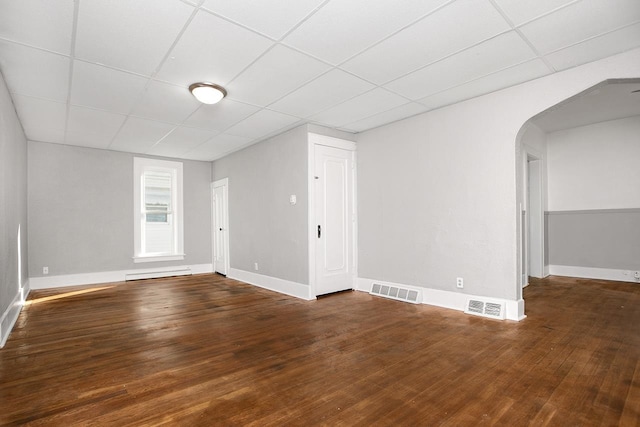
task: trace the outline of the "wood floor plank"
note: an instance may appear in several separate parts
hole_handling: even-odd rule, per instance
[[[622,412],[620,415],[620,421],[619,425],[627,425],[631,426],[635,422],[638,426],[640,418],[640,360],[636,361],[636,365],[632,376],[625,379],[624,383],[629,386],[627,394],[622,399]]]
[[[4,349],[0,350],[0,425],[121,425],[338,426],[404,425],[465,426],[575,425],[586,426],[640,426],[640,288],[637,284],[554,277],[534,281],[525,290],[527,317],[523,322],[496,321],[430,306],[401,303],[358,292],[342,293],[307,302],[215,275],[203,275],[38,291],[33,291]]]

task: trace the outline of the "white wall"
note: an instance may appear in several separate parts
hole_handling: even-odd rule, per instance
[[[27,142],[2,75],[0,73],[0,347],[4,344],[10,330],[20,311],[23,288],[27,286],[28,273],[28,264],[27,237],[28,233],[27,218]]]
[[[545,131],[533,123],[531,121],[525,125],[521,139],[521,143],[529,148],[534,152],[541,154],[543,157],[546,156],[547,150],[547,139]]]
[[[609,78],[630,78],[640,76],[640,48],[627,53],[578,67],[362,133],[358,139],[359,276],[446,291],[501,298],[514,301],[521,299],[518,283],[520,253],[518,204],[522,202],[520,130],[527,120],[559,102]],[[465,289],[456,290],[456,276],[465,278]]]
[[[548,134],[548,182],[549,211],[609,209],[640,208],[640,116],[610,121],[554,132]]]

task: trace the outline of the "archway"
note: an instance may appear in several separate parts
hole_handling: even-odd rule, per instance
[[[606,80],[560,102],[533,116],[523,124],[516,137],[516,157],[518,248],[518,297],[522,299],[522,288],[527,285],[528,276],[543,277],[551,274],[633,281],[633,266],[627,262],[613,263],[614,269],[606,269],[607,262],[591,261],[596,267],[553,265],[559,261],[550,259],[550,252],[554,252],[554,247],[549,248],[549,218],[556,223],[567,223],[569,214],[574,214],[581,218],[593,210],[597,214],[608,213],[625,214],[624,209],[635,209],[640,207],[624,203],[623,195],[618,195],[617,199],[595,204],[586,202],[587,196],[579,194],[569,197],[571,186],[566,184],[570,179],[563,179],[563,185],[553,185],[552,212],[549,212],[549,194],[547,168],[548,161],[547,154],[548,135],[556,144],[561,135],[565,139],[580,133],[575,129],[581,129],[582,135],[589,132],[603,132],[603,129],[640,123],[640,78]],[[539,179],[537,184],[541,193],[540,207],[532,206],[531,195],[537,190],[528,185],[532,179]],[[571,263],[571,256],[558,256],[559,249],[556,244],[555,252],[561,263]],[[593,148],[591,153],[585,156],[588,161],[596,161],[597,150]],[[556,170],[563,164],[556,159]],[[587,222],[591,225],[595,223],[592,216]],[[564,245],[563,250],[570,251],[570,245]],[[565,175],[571,175],[571,170],[567,170]],[[564,196],[564,203],[558,200]],[[537,227],[532,227],[533,222]]]

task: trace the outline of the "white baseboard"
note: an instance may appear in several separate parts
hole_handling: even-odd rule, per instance
[[[4,312],[0,318],[0,348],[3,348],[16,322],[30,291],[30,285],[28,280],[17,293],[8,308]]]
[[[476,298],[483,299],[485,297],[450,291],[446,291],[427,288],[422,288],[423,304],[431,305],[460,311],[464,311],[466,303],[469,298]],[[526,317],[524,313],[524,300],[511,300],[491,298],[491,300],[504,303],[506,310],[506,318],[509,320],[521,321]],[[364,278],[358,278],[356,290],[365,292],[370,292],[373,282],[391,286],[410,287],[414,286]]]
[[[372,287],[373,281],[373,280],[358,277],[356,280],[356,290],[366,292],[370,292]]]
[[[629,282],[634,283],[640,283],[640,282],[634,278],[634,271],[627,270],[611,269],[573,266],[551,265],[549,267],[549,273],[552,275],[572,277],[594,279]]]
[[[316,298],[310,295],[310,286],[303,284],[286,280],[238,269],[230,268],[228,272],[227,277],[266,289],[306,300],[312,300]]]
[[[212,273],[214,272],[212,263],[208,263],[210,264],[204,264],[190,265],[191,271],[192,269],[192,274],[199,274]]]
[[[153,278],[168,277],[172,272],[187,268],[191,269],[192,274],[209,273],[213,272],[213,264],[199,264],[197,265],[187,265],[166,267],[100,272],[75,274],[52,276],[34,277],[30,278],[31,289],[44,289],[71,286],[85,285],[125,281],[127,276],[136,275],[141,275],[137,278]]]

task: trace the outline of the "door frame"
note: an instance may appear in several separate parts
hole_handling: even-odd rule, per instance
[[[212,272],[216,273],[216,255],[215,234],[216,230],[220,225],[216,223],[215,189],[219,187],[223,187],[223,192],[224,214],[227,224],[222,224],[222,228],[227,232],[223,234],[223,245],[226,256],[224,264],[226,275],[229,275],[230,265],[229,238],[228,191],[228,178],[222,178],[224,179],[217,180],[211,183],[211,222],[212,226],[211,233],[212,257]]]
[[[545,277],[544,252],[545,244],[544,221],[544,191],[543,174],[545,170],[544,164],[545,160],[543,155],[536,150],[523,144],[523,148],[522,152],[523,158],[523,202],[526,214],[522,222],[523,236],[522,271],[521,288],[528,286],[528,278],[531,274],[530,267],[530,262],[532,257],[536,257],[540,267],[540,277]],[[538,206],[535,213],[537,215],[532,215],[532,207],[530,203],[530,187],[531,183],[537,187],[540,200],[536,200]],[[538,219],[535,225],[536,231],[535,239],[539,244],[535,251],[531,251],[532,235],[531,222],[537,219]],[[529,166],[530,162],[537,162],[538,172],[537,180],[531,181]]]
[[[353,240],[353,272],[352,285],[355,290],[357,283],[358,271],[357,266],[358,252],[357,241],[358,243],[357,208],[357,186],[356,143],[351,141],[308,132],[308,162],[307,166],[308,174],[308,239],[309,269],[309,299],[316,299],[316,233],[317,231],[316,226],[315,211],[316,205],[315,200],[316,196],[315,187],[315,145],[321,145],[346,150],[352,152],[352,195],[353,193],[352,208],[353,216],[352,220]]]

